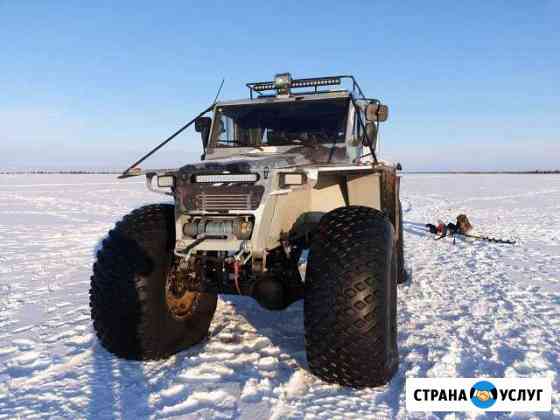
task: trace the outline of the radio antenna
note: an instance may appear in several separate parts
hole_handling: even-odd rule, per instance
[[[213,102],[214,105],[217,101],[221,92],[223,86],[225,81],[225,78],[223,78],[219,87],[217,93]]]
[[[225,78],[223,78],[220,85],[214,100],[211,105],[182,127],[145,155],[125,170],[118,178],[124,178],[135,175],[131,173],[131,170],[141,163],[160,149],[172,140],[187,128],[193,124],[198,118],[202,116],[208,112],[213,108],[216,103],[218,99],[225,81]]]

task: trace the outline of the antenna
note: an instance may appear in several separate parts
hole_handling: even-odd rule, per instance
[[[125,178],[131,176],[135,176],[130,171],[160,149],[172,140],[195,122],[197,119],[213,109],[220,94],[226,78],[223,78],[220,85],[214,100],[211,105],[182,127],[165,140],[155,147],[141,158],[127,168],[118,178]]]
[[[187,128],[193,124],[198,118],[202,116],[208,112],[214,107],[214,103],[207,108],[186,124],[165,140],[155,147],[141,158],[127,168],[118,178],[125,178],[130,176],[134,176],[134,174],[131,174],[130,171],[164,146],[172,140]]]
[[[222,80],[215,97],[213,103],[214,104],[216,104],[217,101],[221,92],[223,86],[225,81],[225,78],[222,78]]]

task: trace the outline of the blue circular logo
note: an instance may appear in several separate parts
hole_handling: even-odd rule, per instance
[[[497,401],[498,392],[495,386],[491,383],[487,381],[479,381],[472,386],[470,392],[470,399],[473,404],[477,407],[482,409],[486,409],[492,406]]]

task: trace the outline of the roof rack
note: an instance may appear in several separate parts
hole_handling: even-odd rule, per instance
[[[275,90],[280,94],[289,94],[291,88],[300,88],[313,87],[315,90],[305,93],[320,94],[319,87],[341,85],[344,80],[350,80],[352,84],[351,92],[354,97],[358,97],[362,99],[366,99],[358,83],[352,75],[342,75],[322,77],[298,79],[292,79],[290,73],[282,73],[275,76],[273,81],[257,82],[248,83],[245,85],[249,88],[250,94],[250,98],[253,99],[253,95],[262,96],[262,92]]]

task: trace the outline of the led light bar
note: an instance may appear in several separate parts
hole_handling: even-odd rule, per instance
[[[195,183],[226,183],[241,182],[239,183],[248,182],[256,182],[258,179],[258,174],[254,173],[247,174],[223,174],[201,175],[195,175],[194,180]]]
[[[275,89],[274,84],[273,82],[258,82],[260,83],[255,83],[251,85],[251,89],[258,92],[269,90],[273,90]]]
[[[294,88],[311,87],[318,86],[341,85],[341,79],[337,77],[326,77],[324,78],[319,78],[299,79],[293,80],[290,87]]]
[[[322,86],[341,85],[341,77],[322,77],[320,78],[292,79],[289,79],[289,87],[294,88],[300,88],[309,87]],[[256,92],[260,92],[269,90],[273,90],[277,89],[277,85],[278,79],[275,79],[275,81],[266,82],[250,83],[246,85],[251,89]],[[280,76],[287,76],[288,74],[277,75]],[[283,83],[286,79],[282,79]]]

